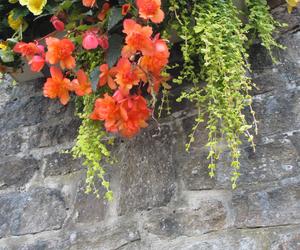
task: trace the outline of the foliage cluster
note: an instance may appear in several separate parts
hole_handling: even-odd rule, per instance
[[[46,65],[50,66],[51,75],[45,83],[43,91],[45,96],[53,99],[58,98],[64,106],[72,99],[77,100],[77,114],[82,120],[74,147],[71,152],[75,158],[82,158],[87,169],[87,192],[92,192],[99,196],[95,183],[99,179],[106,191],[105,197],[111,201],[112,195],[109,184],[105,178],[105,171],[101,164],[106,161],[111,162],[108,146],[108,133],[118,133],[124,137],[132,137],[147,125],[147,120],[151,117],[155,120],[155,110],[160,91],[162,95],[161,104],[158,108],[158,117],[162,112],[165,104],[170,113],[169,99],[170,79],[176,84],[190,83],[188,91],[182,92],[178,102],[187,99],[196,105],[198,113],[186,146],[188,151],[195,139],[195,132],[201,123],[205,123],[208,134],[207,142],[210,176],[215,176],[216,163],[224,149],[230,151],[232,171],[232,187],[236,188],[240,165],[240,146],[245,136],[254,148],[253,134],[257,132],[257,124],[252,106],[251,89],[256,86],[251,82],[247,48],[257,37],[271,54],[274,47],[283,48],[272,36],[282,24],[273,19],[266,0],[244,0],[247,8],[242,11],[230,0],[215,1],[211,0],[166,0],[162,4],[161,0],[8,0],[0,4],[0,26],[0,72],[9,72],[13,66],[21,67],[20,55],[27,61],[33,72],[41,71]],[[176,66],[169,63],[170,49],[174,44],[169,37],[178,37],[176,43],[180,44],[183,62],[180,76],[170,76],[167,70]],[[288,0],[289,12],[298,5],[298,0]],[[252,120],[246,118],[245,111],[252,115]],[[64,38],[58,38],[59,32],[63,33]],[[164,38],[160,38],[160,32],[164,34]]]

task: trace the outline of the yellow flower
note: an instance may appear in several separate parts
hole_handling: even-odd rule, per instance
[[[27,5],[28,4],[28,0],[19,0],[19,3],[23,6]]]
[[[20,16],[16,19],[13,18],[13,14],[14,15],[13,11],[10,11],[8,18],[8,23],[10,27],[14,30],[18,30],[22,24],[23,20],[24,19]]]
[[[1,42],[0,43],[0,49],[2,50],[6,50],[7,49],[7,45],[5,43]]]
[[[22,0],[23,3],[27,2],[27,7],[34,15],[38,15],[42,13],[43,11],[43,9],[47,2],[47,0],[28,0],[26,1]]]
[[[20,16],[16,19],[13,18],[13,14],[14,16],[13,10],[9,12],[8,21],[9,26],[14,30],[16,31],[19,30],[19,29],[22,24],[22,29],[23,31],[27,28],[28,24],[24,21],[22,16]]]
[[[297,7],[297,6],[300,2],[300,0],[286,0],[286,1],[288,5],[288,12],[291,13],[293,9],[293,8]]]

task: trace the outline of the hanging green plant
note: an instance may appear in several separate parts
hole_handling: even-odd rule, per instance
[[[51,70],[43,88],[44,96],[53,99],[58,99],[64,105],[76,99],[77,114],[82,121],[75,144],[71,152],[75,158],[83,158],[83,164],[87,167],[86,190],[100,196],[95,183],[100,180],[106,192],[104,197],[110,201],[113,196],[102,164],[112,161],[109,147],[111,134],[131,139],[147,126],[150,119],[157,121],[165,108],[169,114],[172,108],[168,98],[170,89],[176,84],[186,84],[187,88],[179,96],[178,103],[187,98],[199,110],[186,147],[188,151],[195,139],[195,132],[201,123],[205,123],[208,134],[207,142],[210,176],[214,176],[218,160],[225,147],[230,151],[232,171],[231,184],[236,189],[240,166],[240,147],[244,136],[255,147],[252,136],[257,133],[257,123],[252,105],[251,91],[254,86],[251,80],[247,48],[257,37],[273,58],[272,48],[284,48],[273,38],[273,33],[282,25],[272,17],[266,0],[244,0],[246,9],[240,10],[232,0],[217,1],[211,0],[165,0],[108,1],[94,0],[18,0],[10,0],[5,3],[0,3],[0,72],[8,72],[13,68],[21,68],[20,56],[27,63],[33,72],[41,72],[47,64]],[[177,66],[170,64],[172,42],[179,43],[182,55],[181,73],[177,76],[170,75],[171,69]],[[289,12],[298,5],[298,0],[288,1]],[[252,115],[252,121],[246,119],[245,111]],[[44,28],[39,28],[42,23]]]

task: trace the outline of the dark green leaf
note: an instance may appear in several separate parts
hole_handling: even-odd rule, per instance
[[[113,7],[110,12],[109,14],[108,21],[108,30],[110,30],[123,19],[122,11],[121,8]]]
[[[19,18],[19,17],[23,17],[29,14],[29,12],[27,8],[17,8],[13,9],[13,19],[15,20]]]
[[[91,73],[90,75],[92,87],[93,91],[95,92],[97,89],[99,79],[100,73],[99,67],[96,67]]]
[[[110,68],[114,66],[120,56],[122,47],[123,45],[123,38],[122,36],[117,34],[112,34],[114,35],[109,36],[109,46],[107,54],[107,62]]]

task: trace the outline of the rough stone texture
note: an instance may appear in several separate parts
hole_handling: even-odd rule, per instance
[[[42,81],[25,82],[13,87],[9,79],[0,85],[0,250],[60,250],[69,249],[138,250],[142,249],[195,250],[258,250],[262,249],[281,250],[300,250],[300,55],[300,34],[299,27],[300,13],[296,10],[289,16],[285,7],[279,5],[283,0],[273,0],[273,15],[291,25],[284,29],[278,39],[288,48],[283,51],[275,51],[274,55],[280,59],[276,66],[259,43],[252,47],[250,60],[253,67],[253,78],[258,87],[254,92],[254,106],[259,122],[259,135],[255,138],[257,146],[255,153],[246,142],[241,149],[241,176],[236,190],[232,190],[230,184],[230,157],[224,152],[218,164],[216,178],[208,178],[205,142],[208,134],[202,126],[196,133],[196,139],[190,151],[186,152],[185,147],[196,111],[186,102],[180,105],[174,101],[180,88],[173,90],[174,113],[168,117],[165,113],[160,121],[160,131],[154,122],[138,136],[130,140],[118,139],[112,151],[118,161],[107,170],[115,198],[112,203],[84,193],[85,169],[80,160],[73,160],[71,156],[60,152],[72,148],[79,122],[73,115],[74,109],[72,105],[63,106],[42,96]],[[100,196],[105,192],[100,187]]]

